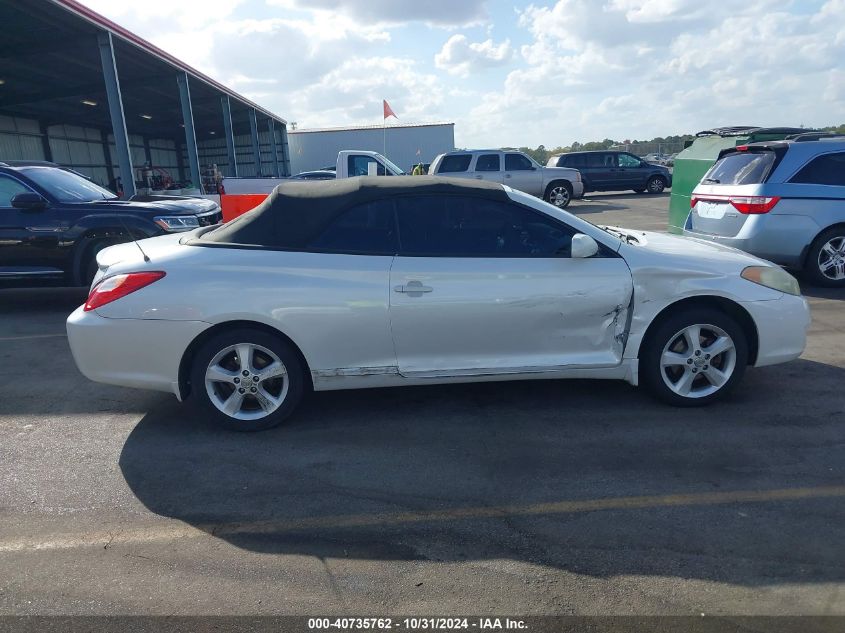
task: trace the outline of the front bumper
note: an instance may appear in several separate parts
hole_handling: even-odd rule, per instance
[[[184,354],[190,343],[212,324],[198,321],[105,318],[93,311],[86,312],[81,305],[67,319],[68,339],[75,362],[82,374],[93,381],[128,387],[147,389],[172,393],[181,399],[179,384],[179,369]]]
[[[757,328],[758,336],[758,353],[754,366],[758,367],[782,363],[798,358],[805,349],[807,334],[811,321],[808,303],[803,297],[784,294],[779,300],[740,302],[752,318]]]
[[[583,181],[576,181],[571,183],[572,185],[572,195],[574,199],[579,199],[583,198],[585,190],[584,186]]]

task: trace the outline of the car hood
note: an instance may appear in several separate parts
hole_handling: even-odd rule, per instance
[[[115,211],[121,211],[149,216],[168,215],[195,215],[215,211],[218,206],[215,202],[200,198],[178,197],[153,197],[133,198],[129,200],[108,200],[85,203],[90,210]]]
[[[631,236],[638,241],[634,244],[625,244],[627,253],[635,257],[638,252],[644,255],[649,255],[664,261],[666,265],[672,265],[673,259],[679,267],[697,267],[715,272],[739,272],[747,266],[775,266],[770,262],[756,257],[735,248],[697,238],[645,231],[639,231],[617,227],[608,227]]]
[[[578,170],[568,167],[543,167],[544,172],[548,174],[560,173],[561,174],[570,174]]]

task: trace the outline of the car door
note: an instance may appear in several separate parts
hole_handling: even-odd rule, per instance
[[[508,152],[504,154],[504,164],[503,183],[513,188],[538,197],[543,195],[542,186],[542,171],[535,166],[526,156],[520,153]]]
[[[627,189],[644,188],[647,177],[648,170],[645,163],[638,158],[630,154],[624,153],[618,154],[618,169],[617,173],[618,183],[621,189]]]
[[[474,160],[474,165],[471,173],[473,178],[479,180],[485,180],[489,182],[503,183],[503,178],[501,153],[486,153],[477,155]]]
[[[60,256],[59,247],[60,238],[65,227],[61,225],[54,206],[36,210],[25,210],[12,207],[11,200],[19,193],[35,191],[20,180],[8,174],[0,174],[0,276],[24,276],[31,277],[59,275],[63,272],[57,265]]]
[[[595,189],[602,190],[614,190],[619,188],[618,175],[618,163],[617,154],[613,152],[602,152],[588,155],[588,159],[590,179]]]
[[[516,373],[618,365],[623,351],[621,338],[632,293],[631,274],[624,260],[608,249],[589,259],[571,259],[568,253],[574,229],[538,211],[511,202],[466,196],[422,196],[396,199],[400,249],[391,269],[390,282],[391,327],[400,373],[407,376],[472,375]]]

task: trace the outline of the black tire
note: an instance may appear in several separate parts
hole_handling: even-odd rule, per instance
[[[112,245],[112,243],[105,241],[99,241],[92,244],[87,248],[84,256],[81,262],[77,280],[80,285],[90,287],[97,272],[98,268],[96,259],[99,252]]]
[[[743,377],[748,360],[748,344],[745,333],[735,320],[720,310],[709,308],[687,308],[670,314],[658,323],[642,343],[640,354],[639,375],[641,384],[659,399],[671,405],[682,407],[704,406],[727,395]],[[729,336],[733,349],[711,356],[706,354],[707,348],[714,343],[716,334]],[[685,337],[679,336],[686,328],[700,324],[702,335],[695,349],[689,349]],[[664,350],[668,346],[667,351],[687,359],[665,368],[662,362]],[[690,395],[683,395],[669,386],[668,381],[679,387],[684,379],[690,380]],[[727,380],[717,388],[713,381],[728,373]],[[708,328],[717,328],[723,332],[718,333]]]
[[[644,188],[636,188],[638,189],[634,189],[633,191],[638,194],[642,194],[646,191],[645,190]]]
[[[568,207],[572,199],[572,187],[570,183],[566,181],[555,181],[548,185],[543,197],[545,201],[561,209]]]
[[[803,271],[804,278],[811,283],[818,286],[841,288],[845,287],[845,246],[845,226],[837,226],[822,232],[812,243],[807,254]],[[827,275],[822,270],[822,265],[833,260],[834,264],[833,270],[829,269]],[[837,269],[843,273],[843,277],[839,279],[834,278],[837,274]],[[837,254],[833,254],[824,248],[833,242],[830,248]]]
[[[666,183],[665,179],[660,176],[653,176],[646,182],[646,190],[651,194],[659,194],[663,192],[666,187]]]
[[[236,328],[213,336],[200,347],[194,356],[190,372],[191,384],[190,398],[196,407],[216,425],[230,430],[241,431],[258,431],[273,428],[286,420],[301,401],[305,387],[305,369],[298,355],[286,341],[262,330],[249,328]],[[206,373],[215,358],[227,349],[240,344],[260,347],[276,356],[286,371],[285,377],[269,378],[264,382],[258,380],[253,387],[254,375],[244,375],[236,352],[231,352],[215,363],[222,367],[225,362],[229,364],[226,368],[235,373],[232,384],[225,382],[215,382],[210,388],[206,384]],[[218,402],[223,401],[227,395],[233,396],[236,389],[244,389],[244,394],[240,398],[243,404],[235,414],[255,416],[250,419],[240,419],[223,412],[211,399],[209,389],[213,391]],[[271,412],[264,414],[259,401],[260,395],[268,393],[281,399],[280,404]],[[259,369],[267,359],[274,360],[271,355],[255,349],[249,367]],[[258,392],[259,382],[264,391]]]

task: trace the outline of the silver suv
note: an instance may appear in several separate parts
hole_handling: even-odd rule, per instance
[[[560,208],[565,208],[573,198],[583,198],[584,187],[580,173],[577,169],[542,166],[521,151],[495,150],[457,150],[436,156],[429,169],[429,174],[483,180],[505,184],[515,189],[543,199]]]
[[[691,195],[691,211],[686,221],[684,234],[732,246],[792,269],[801,270],[809,282],[824,286],[845,287],[845,136],[826,136],[818,134],[803,134],[791,140],[754,143],[724,150],[719,159],[705,175]]]

